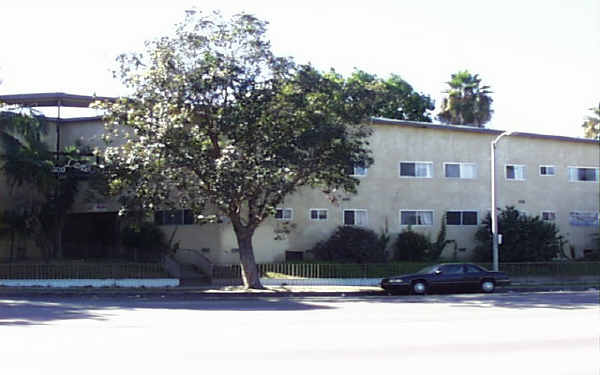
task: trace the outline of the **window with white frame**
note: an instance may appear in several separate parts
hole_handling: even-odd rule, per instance
[[[477,164],[473,163],[454,163],[450,162],[448,163],[444,163],[444,176],[447,178],[472,179],[477,178]]]
[[[569,224],[573,226],[595,226],[599,225],[599,218],[600,214],[599,212],[587,211],[588,212],[582,211],[573,211],[569,213]]]
[[[368,222],[368,215],[366,209],[345,209],[343,212],[344,217],[343,218],[343,224],[349,226],[367,226]]]
[[[367,176],[367,170],[369,169],[361,166],[355,165],[350,170],[350,175],[356,177],[362,177]]]
[[[474,226],[478,225],[478,211],[446,211],[446,225],[454,225],[461,226],[459,225],[468,226]]]
[[[555,176],[556,172],[556,170],[555,166],[551,165],[540,165],[539,168],[539,172],[540,176]]]
[[[552,211],[542,211],[541,213],[541,217],[543,221],[556,221],[556,212]]]
[[[520,180],[518,181],[526,180],[527,176],[526,170],[526,166],[524,165],[509,164],[505,166],[506,178],[508,180]]]
[[[433,210],[400,210],[400,221],[401,225],[410,225],[433,226]]]
[[[163,210],[155,211],[154,216],[154,221],[155,225],[191,225],[195,223],[194,215],[191,209],[177,209],[173,210]]]
[[[568,167],[568,173],[569,181],[579,181],[598,182],[600,179],[600,168],[588,167]]]
[[[423,178],[433,178],[433,162],[422,162],[406,161],[402,161],[399,165],[399,173],[400,177]]]
[[[328,217],[328,210],[326,209],[310,209],[310,220],[313,221],[327,221]]]
[[[293,219],[293,209],[289,208],[277,208],[276,211],[275,215],[275,219],[280,220],[288,221]]]

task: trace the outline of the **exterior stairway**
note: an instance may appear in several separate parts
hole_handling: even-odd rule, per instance
[[[180,279],[180,286],[195,286],[210,285],[212,280],[212,275],[213,265],[211,261],[199,251],[194,249],[185,249],[179,248],[174,254],[166,255],[163,260],[164,267],[171,276]]]

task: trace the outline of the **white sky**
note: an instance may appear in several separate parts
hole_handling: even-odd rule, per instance
[[[320,1],[306,0],[288,6],[286,1],[212,1],[162,0],[46,1],[20,0],[17,5],[5,5],[18,2],[4,1],[0,7],[0,94],[55,92],[89,95],[114,96],[127,94],[124,89],[112,76],[115,58],[119,53],[141,51],[144,41],[172,32],[174,24],[183,19],[185,9],[196,7],[201,10],[221,9],[225,14],[244,10],[270,22],[269,33],[275,54],[292,56],[299,62],[311,62],[322,71],[333,67],[345,76],[357,68],[385,77],[392,73],[400,75],[418,91],[430,95],[439,105],[451,74],[464,69],[480,74],[484,84],[492,86],[495,113],[488,127],[502,129],[574,136],[583,136],[581,125],[590,107],[597,106],[600,100],[600,0],[511,0],[495,1],[473,0]]]

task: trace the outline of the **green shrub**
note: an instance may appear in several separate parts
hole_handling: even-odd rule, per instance
[[[130,224],[123,228],[121,232],[121,242],[126,248],[148,254],[157,254],[166,250],[167,247],[164,234],[159,227],[152,223],[148,222],[144,222],[140,224]]]
[[[429,238],[423,234],[413,231],[410,227],[409,229],[404,230],[398,235],[394,244],[394,260],[399,261],[407,261],[412,262],[425,260],[431,245]]]
[[[312,251],[316,260],[325,261],[333,261],[343,263],[357,263],[380,262],[385,261],[385,250],[389,237],[384,234],[379,236],[372,230],[363,228],[348,226],[339,226],[328,240],[316,244]]]
[[[498,233],[502,234],[502,245],[499,245],[499,262],[525,262],[548,261],[560,255],[562,240],[558,228],[554,223],[544,221],[538,216],[533,217],[522,214],[513,207],[508,206],[499,212],[498,219]],[[475,238],[478,243],[474,253],[474,260],[478,262],[490,262],[492,258],[491,215],[488,215],[476,233]]]

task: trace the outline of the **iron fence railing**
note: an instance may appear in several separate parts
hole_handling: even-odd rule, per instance
[[[18,263],[12,264],[0,264],[0,279],[30,279],[34,280],[47,279],[98,279],[151,278],[165,278],[169,276],[160,263],[61,263],[57,264],[35,263]]]
[[[307,282],[311,279],[318,279],[322,283],[335,283],[334,279],[374,279],[403,274],[414,273],[432,263],[393,263],[371,264],[329,264],[307,263],[276,263],[274,264],[257,264],[258,271],[261,278],[274,279],[286,279],[289,284],[301,282]],[[538,262],[534,263],[500,263],[500,270],[506,273],[513,279],[522,281],[545,278],[559,280],[576,279],[582,277],[600,282],[600,262]],[[214,265],[212,279],[214,284],[239,284],[241,280],[241,265]],[[491,264],[479,264],[487,269],[491,269]]]

